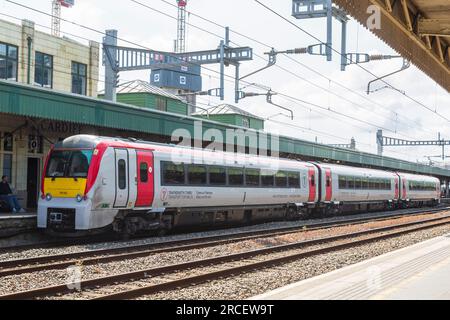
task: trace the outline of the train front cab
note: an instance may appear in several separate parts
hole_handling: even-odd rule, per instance
[[[148,221],[141,221],[138,214],[132,214],[151,210],[154,196],[154,171],[153,152],[124,145],[119,147],[101,143],[94,149],[53,149],[48,158],[42,185],[42,194],[38,208],[38,227],[62,233],[89,231],[91,233],[111,227],[122,228],[126,221],[125,227],[133,229],[138,224],[142,227],[143,223],[148,225]]]
[[[88,181],[89,170],[94,153],[94,149],[53,149],[50,152],[45,165],[41,187],[41,197],[38,204],[38,228],[49,229],[58,232],[71,232],[89,225],[89,216],[92,206],[91,199],[88,198],[86,193]]]

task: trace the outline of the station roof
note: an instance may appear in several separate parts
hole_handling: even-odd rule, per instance
[[[366,27],[369,16],[368,9],[370,5],[377,5],[381,10],[381,28],[370,30],[376,35],[405,58],[409,60],[416,66],[447,90],[450,91],[450,4],[450,0],[393,0],[332,0],[338,5]]]
[[[117,94],[141,93],[147,93],[162,96],[176,100],[182,100],[181,98],[162,89],[158,87],[152,85],[148,82],[141,80],[135,80],[120,84],[116,91]],[[99,91],[99,95],[103,95],[105,90]]]
[[[245,111],[235,106],[228,104],[223,104],[215,106],[214,106],[204,110],[199,111],[194,114],[194,116],[202,115],[203,116],[231,114],[232,115],[239,115],[247,117],[250,117],[255,119],[264,120],[264,119],[255,115]]]
[[[8,81],[0,80],[0,114],[7,114],[24,117],[68,122],[104,128],[108,128],[126,131],[127,137],[133,132],[163,137],[168,144],[175,129],[185,129],[194,137],[194,133],[198,131],[197,123],[201,121],[201,135],[210,129],[220,130],[226,142],[228,129],[235,128],[242,130],[242,127],[236,127],[208,120],[168,113],[152,109],[144,108],[87,97]],[[330,161],[360,166],[433,175],[444,178],[450,178],[450,170],[425,165],[353,150],[338,148],[285,136],[277,136],[267,132],[267,144],[263,142],[262,146],[273,146],[278,144],[280,155],[305,160]],[[255,131],[248,128],[246,132]]]

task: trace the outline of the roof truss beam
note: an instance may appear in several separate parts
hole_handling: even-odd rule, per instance
[[[430,19],[420,18],[418,24],[418,31],[419,35],[424,36],[422,35],[444,36],[450,36],[450,20],[440,19]]]
[[[418,33],[420,21],[428,18],[427,12],[422,12],[416,5],[416,0],[333,0],[333,2],[346,11],[362,24],[366,25],[370,15],[366,9],[371,5],[375,5],[380,8],[381,14],[381,28],[370,30],[376,35],[384,41],[405,58],[409,60],[416,66],[438,83],[446,90],[450,92],[450,56],[447,51],[448,37],[431,35],[426,34],[422,35]],[[445,13],[445,5],[441,11]],[[441,19],[447,19],[444,14]]]

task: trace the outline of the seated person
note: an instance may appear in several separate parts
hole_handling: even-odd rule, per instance
[[[13,213],[19,212],[21,213],[25,213],[26,211],[22,208],[18,202],[17,197],[13,194],[8,181],[8,176],[4,175],[6,176],[2,176],[2,179],[0,183],[0,200],[2,200],[8,203],[9,207],[12,209]]]

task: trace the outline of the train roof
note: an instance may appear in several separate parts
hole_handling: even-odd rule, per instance
[[[114,147],[148,148],[151,147],[161,152],[168,151],[168,148],[183,148],[192,154],[199,151],[206,152],[211,157],[217,158],[217,153],[223,153],[225,158],[233,157],[237,154],[224,151],[214,151],[171,144],[167,144],[145,141],[131,138],[127,139],[116,137],[107,137],[91,135],[76,135],[67,138],[55,144],[54,149],[95,149],[99,143],[105,142]],[[397,173],[407,179],[413,179],[422,177],[429,177],[430,181],[438,178],[430,176],[385,170],[355,167],[336,164],[313,162],[321,166],[326,167],[349,174],[353,172],[364,170],[369,175],[371,173],[383,176],[390,176]],[[285,165],[292,165],[293,163],[302,164],[306,166],[310,166],[314,163],[300,160],[279,158],[274,157],[246,154],[239,154],[241,160],[246,160],[250,157],[256,158],[260,160],[267,160],[268,162],[277,161]]]
[[[206,152],[210,158],[218,158],[217,155],[222,153],[225,159],[229,159],[238,156],[240,160],[247,160],[249,164],[253,164],[247,159],[250,158],[261,160],[265,160],[269,162],[277,161],[284,165],[301,164],[308,166],[313,166],[312,163],[300,160],[280,158],[250,154],[239,154],[223,151],[215,151],[206,149],[194,148],[186,146],[145,141],[131,138],[127,139],[121,138],[106,137],[90,135],[76,135],[59,142],[53,147],[56,149],[95,149],[100,143],[105,142],[113,147],[126,148],[151,148],[158,152],[167,152],[174,148],[184,148],[186,152],[195,155],[196,152]]]

